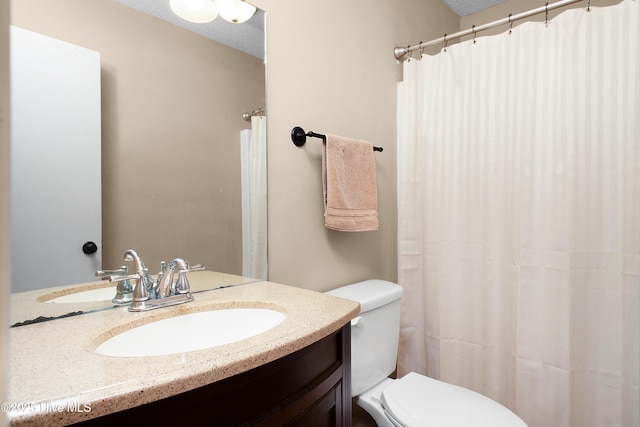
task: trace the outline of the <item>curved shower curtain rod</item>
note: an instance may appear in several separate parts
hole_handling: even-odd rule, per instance
[[[551,4],[548,3],[544,6],[514,15],[510,15],[505,18],[481,25],[449,35],[445,34],[443,37],[426,42],[421,42],[415,46],[400,47],[398,46],[394,48],[394,55],[397,60],[401,61],[405,60],[410,53],[414,51],[424,49],[424,48],[440,44],[445,44],[445,48],[448,41],[457,38],[477,33],[477,32],[507,24],[511,26],[514,21],[538,14],[543,13],[548,13],[548,11],[584,0],[562,0]],[[587,10],[589,10],[590,5],[590,1]]]
[[[262,107],[257,109],[250,112],[245,112],[241,115],[245,121],[251,121],[251,117],[256,116],[263,116],[267,113],[265,113],[265,108]]]

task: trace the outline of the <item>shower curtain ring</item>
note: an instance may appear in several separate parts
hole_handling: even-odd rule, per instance
[[[410,45],[407,46],[408,55],[409,55],[407,59],[407,62],[410,62],[412,58],[412,51],[408,49],[410,49]]]
[[[447,33],[445,33],[443,37],[444,47],[444,52],[448,51],[447,50],[448,41],[447,38]]]
[[[473,44],[476,44],[476,36],[475,25],[472,26],[473,38]]]
[[[509,27],[509,33],[507,34],[512,34],[512,30],[513,22],[511,19],[512,15],[511,12],[508,17]]]
[[[425,48],[423,45],[422,47],[423,41],[420,41],[418,45],[420,46],[420,58],[421,60],[424,54],[424,50]]]
[[[548,26],[548,4],[550,3],[546,2],[545,5],[545,26]]]
[[[591,0],[588,0],[588,5],[586,10],[588,11],[586,12],[590,12],[590,6]]]

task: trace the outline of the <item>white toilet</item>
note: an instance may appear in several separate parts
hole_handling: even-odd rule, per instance
[[[371,415],[379,426],[436,427],[526,427],[525,423],[511,411],[498,403],[478,393],[461,387],[446,383],[412,372],[397,380],[387,378],[395,369],[400,323],[400,301],[403,290],[399,285],[381,280],[368,280],[326,292],[331,295],[356,301],[361,304],[361,315],[352,320],[352,396],[357,397],[357,403]]]

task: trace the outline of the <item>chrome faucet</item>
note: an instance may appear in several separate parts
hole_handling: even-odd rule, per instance
[[[130,249],[125,252],[125,260],[134,262],[136,274],[111,275],[106,278],[111,282],[121,282],[135,279],[136,283],[132,295],[132,302],[128,309],[130,311],[144,311],[172,305],[185,303],[193,300],[190,290],[190,286],[186,276],[186,272],[204,270],[205,266],[201,264],[191,266],[183,259],[177,258],[171,262],[166,270],[166,263],[161,263],[161,271],[158,275],[158,280],[155,284],[149,276],[148,271],[137,252]],[[175,283],[172,281],[176,271],[179,275]]]
[[[189,265],[184,259],[178,258],[169,263],[169,272],[165,272],[162,277],[158,284],[158,290],[157,288],[158,297],[161,298],[168,296],[172,293],[176,294],[175,286],[173,282],[174,273],[178,270],[183,271],[184,269],[188,271]],[[182,277],[184,273],[180,273],[180,277]],[[190,290],[187,284],[187,292]]]
[[[124,259],[126,261],[133,261],[136,273],[142,276],[144,285],[149,292],[153,290],[154,286],[153,280],[149,277],[148,270],[145,266],[137,251],[130,249],[125,252]]]
[[[163,274],[162,279],[159,281],[157,293],[158,293],[158,298],[162,298],[173,295],[190,295],[190,285],[186,273],[193,271],[200,271],[205,269],[205,266],[201,264],[190,266],[188,262],[181,258],[175,258],[169,265],[169,270]],[[178,272],[178,277],[174,283],[173,281],[174,273]]]
[[[130,280],[123,280],[118,282],[116,289],[116,294],[112,300],[112,303],[117,306],[126,305],[130,304],[133,299],[133,287],[131,284]],[[117,270],[99,270],[95,272],[96,276],[104,280],[108,279],[108,276],[118,275],[127,276],[128,274],[128,270],[127,266],[122,266]]]

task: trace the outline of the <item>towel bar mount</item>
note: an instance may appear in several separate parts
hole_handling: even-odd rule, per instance
[[[326,142],[326,135],[318,134],[314,132],[306,132],[300,127],[295,126],[291,132],[291,137],[294,144],[299,147],[304,145],[306,142],[306,136],[320,138]]]
[[[297,126],[292,129],[291,134],[291,138],[294,144],[299,147],[303,146],[306,142],[306,137],[312,137],[319,138],[326,142],[326,135],[320,134],[310,131],[306,132],[300,127]],[[383,148],[374,146],[372,150],[382,152]]]

